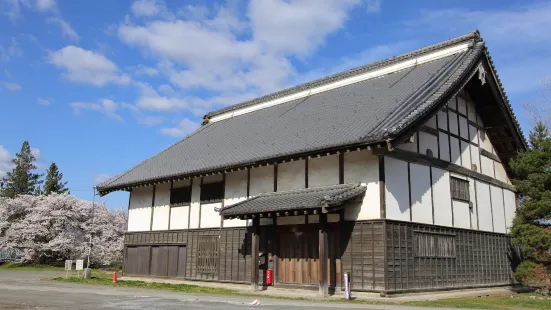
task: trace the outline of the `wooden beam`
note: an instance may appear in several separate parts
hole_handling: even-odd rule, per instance
[[[500,163],[501,163],[501,159],[496,155],[482,148],[480,148],[480,154],[484,156]]]
[[[438,136],[438,130],[427,126],[423,126],[419,128],[419,131],[423,132],[436,136]]]
[[[319,277],[319,294],[322,298],[328,296],[328,288],[329,284],[328,275],[328,247],[327,224],[327,214],[320,214],[319,217],[319,258],[320,262]]]
[[[252,243],[251,252],[251,261],[250,265],[251,271],[250,273],[251,277],[251,290],[255,291],[259,290],[259,284],[258,286],[259,278],[259,233],[259,218],[257,217],[252,220],[253,224],[251,228],[251,239]]]
[[[439,159],[429,157],[423,154],[419,154],[415,152],[407,151],[399,149],[395,149],[394,151],[390,152],[383,150],[378,150],[378,153],[385,156],[409,162],[438,168],[452,172],[468,176],[474,179],[488,183],[506,189],[513,191],[516,191],[515,187],[511,185],[470,169]]]

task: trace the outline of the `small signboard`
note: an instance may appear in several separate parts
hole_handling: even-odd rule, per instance
[[[84,260],[76,260],[76,270],[79,271],[84,269],[83,266],[83,264]]]
[[[72,270],[72,260],[66,260],[65,263],[66,279],[68,276],[68,272]]]

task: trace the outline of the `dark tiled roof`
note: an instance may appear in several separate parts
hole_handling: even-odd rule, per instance
[[[273,212],[297,210],[313,209],[325,207],[333,207],[341,205],[347,201],[365,192],[367,188],[359,183],[352,183],[348,184],[344,184],[320,187],[269,193],[264,193],[233,205],[225,207],[220,210],[220,215],[226,216],[236,216],[256,213]]]
[[[478,33],[474,32],[469,34],[390,59],[335,75],[211,113],[210,116],[259,103],[343,79],[443,48],[466,42],[471,46],[465,51],[385,75],[241,115],[214,122],[209,122],[187,137],[129,170],[99,185],[98,190],[103,193],[142,183],[187,176],[302,154],[361,144],[370,144],[391,140],[403,132],[417,120],[432,112],[437,105],[457,91],[463,79],[473,72],[476,63],[484,54],[485,46]]]

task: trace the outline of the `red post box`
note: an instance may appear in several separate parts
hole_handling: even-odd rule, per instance
[[[271,269],[267,269],[266,272],[266,284],[268,285],[272,285],[273,283],[273,270]]]

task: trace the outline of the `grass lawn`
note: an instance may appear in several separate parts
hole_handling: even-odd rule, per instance
[[[509,296],[497,297],[464,298],[446,299],[431,301],[408,302],[403,305],[407,305],[425,307],[440,307],[461,308],[484,309],[520,309],[518,308],[527,309],[551,309],[551,300],[539,300],[537,295],[535,300],[529,296],[536,296],[532,294],[518,294],[514,299]]]
[[[0,265],[0,271],[4,270],[19,271],[37,271],[41,270],[46,271],[64,271],[64,267],[59,267],[48,265],[39,265],[35,264],[31,265],[27,265],[13,262],[7,262],[5,263]]]

